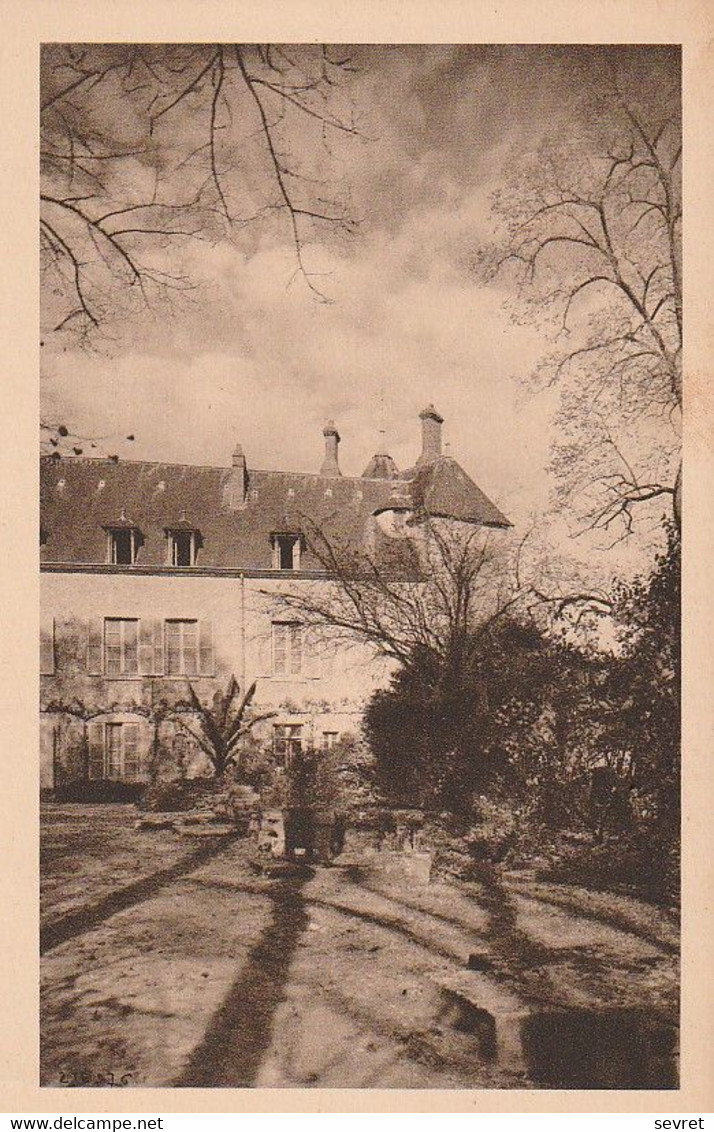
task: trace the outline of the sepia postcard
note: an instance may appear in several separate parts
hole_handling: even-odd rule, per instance
[[[711,397],[705,360],[710,354],[711,17],[696,5],[558,3],[551,27],[529,4],[413,6],[406,24],[385,10],[184,3],[93,7],[67,2],[12,14],[6,95],[18,170],[7,177],[10,226],[7,432],[3,525],[20,549],[7,556],[3,680],[6,702],[8,966],[16,1027],[2,1089],[7,1111],[225,1111],[704,1111],[711,1107],[712,972],[711,955]]]

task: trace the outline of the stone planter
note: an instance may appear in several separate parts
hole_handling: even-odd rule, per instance
[[[337,822],[335,813],[331,810],[305,807],[298,809],[290,809],[285,812],[285,850],[287,855],[310,862],[327,864],[336,854],[336,832]]]

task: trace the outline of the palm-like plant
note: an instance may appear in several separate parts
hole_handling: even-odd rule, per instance
[[[235,676],[231,675],[225,692],[215,691],[210,707],[202,702],[192,685],[188,682],[189,696],[189,705],[187,710],[197,722],[197,728],[190,725],[184,717],[184,713],[177,714],[176,721],[180,727],[194,739],[209,759],[217,778],[221,778],[229,767],[237,762],[241,739],[258,723],[274,716],[275,712],[268,712],[258,715],[252,715],[248,713],[256,690],[255,681],[241,697],[240,688]]]

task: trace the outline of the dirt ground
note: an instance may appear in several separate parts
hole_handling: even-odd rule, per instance
[[[138,832],[133,806],[48,806],[43,807],[41,1082],[48,1086],[205,1086],[403,1088],[675,1087],[678,927],[673,917],[631,898],[534,881],[525,874],[491,875],[477,885],[417,884],[392,872],[358,866],[317,868],[299,876],[265,878],[252,868],[245,842],[217,838],[189,839],[168,831]]]

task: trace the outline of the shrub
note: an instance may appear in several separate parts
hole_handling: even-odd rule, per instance
[[[314,810],[333,810],[339,806],[343,796],[343,787],[332,751],[307,748],[294,754],[285,770],[285,804],[287,808]]]
[[[196,778],[152,783],[144,788],[138,803],[140,809],[150,812],[183,812],[209,802],[212,796],[225,790],[225,786],[214,778]]]
[[[604,890],[627,890],[657,903],[677,902],[679,889],[679,860],[676,848],[662,838],[658,844],[656,835],[636,829],[628,833],[609,837],[599,844],[561,844],[553,862],[536,874],[545,879],[591,887]]]
[[[69,782],[57,787],[53,794],[55,801],[78,803],[121,803],[138,802],[145,788],[144,783],[134,783],[110,780],[89,780],[81,779]]]
[[[470,857],[474,860],[496,863],[502,860],[516,839],[516,822],[511,804],[481,796],[475,800],[473,817],[475,824],[465,837],[464,842]]]

